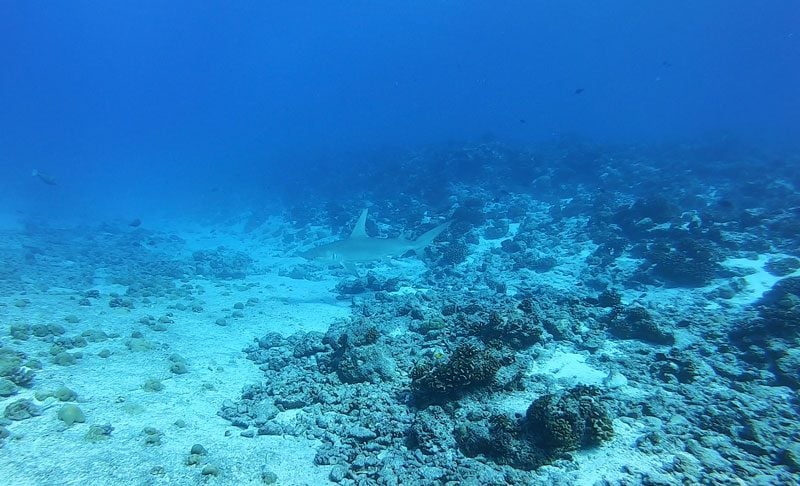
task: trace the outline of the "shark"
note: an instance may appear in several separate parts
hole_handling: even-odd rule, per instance
[[[359,275],[353,264],[379,261],[394,257],[399,257],[411,252],[421,255],[425,248],[431,245],[436,237],[446,230],[450,222],[443,223],[426,232],[413,240],[405,238],[373,238],[368,236],[366,230],[366,224],[368,209],[363,209],[349,237],[344,239],[320,245],[300,254],[304,258],[331,266],[336,265],[342,266],[355,275]]]

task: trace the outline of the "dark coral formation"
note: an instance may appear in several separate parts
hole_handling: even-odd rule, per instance
[[[718,269],[718,264],[712,246],[706,241],[685,237],[672,244],[665,242],[661,242],[651,245],[645,255],[652,266],[650,270],[656,278],[669,284],[678,286],[697,287],[708,284],[714,277]]]
[[[791,341],[800,335],[800,277],[789,277],[779,281],[753,305],[758,315],[753,319],[743,320],[731,332],[732,340],[741,346],[745,347],[755,344],[762,346],[770,340],[788,341],[787,345],[791,345]]]
[[[488,317],[486,325],[480,334],[481,338],[486,342],[498,341],[514,349],[524,349],[542,340],[544,331],[536,316],[531,314],[512,314],[502,315],[497,312],[491,312]]]
[[[800,277],[788,277],[779,281],[755,303],[757,318],[742,321],[730,333],[732,341],[742,349],[746,360],[762,368],[769,369],[775,376],[777,381],[800,391],[800,352],[797,348],[796,342],[800,335]]]
[[[597,298],[597,305],[601,307],[610,308],[616,307],[621,305],[621,300],[622,296],[619,292],[612,289],[605,289]]]
[[[631,306],[626,308],[622,306],[616,306],[608,316],[609,330],[614,336],[624,339],[636,339],[657,344],[669,345],[674,344],[675,339],[673,334],[665,330],[657,324],[651,314],[644,307],[638,306]]]
[[[476,227],[480,227],[484,222],[486,218],[484,210],[484,203],[481,199],[474,197],[464,200],[453,213],[454,224],[458,226],[462,224],[465,228]]]
[[[613,428],[611,420],[603,404],[598,387],[578,386],[559,396],[550,394],[537,398],[529,407],[526,413],[524,427],[542,447],[555,451],[569,451],[584,447],[595,446],[613,437]]]
[[[465,242],[457,241],[449,244],[442,250],[441,259],[441,263],[446,266],[456,265],[465,261],[469,253],[468,247]]]
[[[794,335],[800,334],[800,277],[790,277],[778,281],[756,304],[760,318],[763,319],[763,324],[772,329],[771,334],[775,334],[785,331],[790,332]]]
[[[27,388],[31,386],[35,376],[35,372],[31,368],[31,364],[27,362],[27,357],[24,353],[18,352],[8,348],[0,348],[0,378],[5,378],[16,385]]]
[[[547,394],[539,397],[530,404],[523,419],[517,420],[501,414],[491,415],[488,420],[460,425],[456,430],[456,438],[462,451],[469,456],[483,455],[500,464],[506,464],[520,470],[532,470],[550,462],[558,455],[562,453],[599,445],[613,437],[613,424],[600,395],[600,390],[594,387],[576,386],[559,395]]]
[[[455,398],[463,393],[492,383],[497,372],[500,368],[500,361],[489,351],[470,343],[465,343],[457,347],[446,361],[442,358],[417,364],[411,372],[412,383],[411,385],[415,398],[422,403],[438,400]]]
[[[698,364],[692,357],[673,349],[668,353],[656,353],[656,360],[652,366],[652,370],[655,376],[665,382],[687,384],[693,383],[701,374]]]
[[[767,261],[765,268],[768,272],[775,276],[784,277],[800,269],[800,259],[792,257],[783,257],[779,258],[773,258]]]
[[[337,284],[336,291],[340,296],[344,297],[362,294],[368,292],[392,292],[397,290],[401,282],[399,278],[385,278],[371,271],[364,276],[343,280]]]

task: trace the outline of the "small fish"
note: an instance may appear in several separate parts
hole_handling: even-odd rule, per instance
[[[724,210],[729,211],[735,208],[735,206],[733,202],[727,199],[723,199],[719,201],[718,200],[718,205],[720,208]]]
[[[518,121],[521,121],[519,122],[523,124],[527,124],[527,123],[526,119],[523,118]]]
[[[130,227],[139,227],[141,224],[142,223],[140,219],[138,218],[134,218],[129,224]]]
[[[573,94],[575,95],[579,95],[585,91],[585,89],[583,88],[579,88],[575,89]]]
[[[57,185],[55,178],[47,174],[41,172],[35,169],[33,169],[31,176],[36,177],[40,180],[46,184],[51,185]]]

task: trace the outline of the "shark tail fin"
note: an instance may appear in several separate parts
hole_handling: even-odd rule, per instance
[[[451,222],[449,221],[435,227],[421,235],[411,243],[414,245],[413,250],[417,255],[422,255],[424,249],[432,244],[436,237],[448,228]]]

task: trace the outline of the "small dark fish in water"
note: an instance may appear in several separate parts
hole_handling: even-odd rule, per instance
[[[520,119],[520,121],[519,119],[520,123],[525,124],[527,124],[527,121],[524,119]]]
[[[584,92],[586,90],[583,88],[579,88],[575,89],[573,94],[576,95],[578,95]]]
[[[40,180],[46,184],[51,185],[57,185],[55,178],[47,174],[45,174],[35,169],[33,169],[31,176],[36,177]]]
[[[129,224],[130,227],[139,227],[141,224],[142,223],[140,219],[138,218],[134,218]]]
[[[735,206],[733,202],[727,199],[723,199],[718,202],[719,207],[724,210],[729,210],[727,211],[734,209]]]

